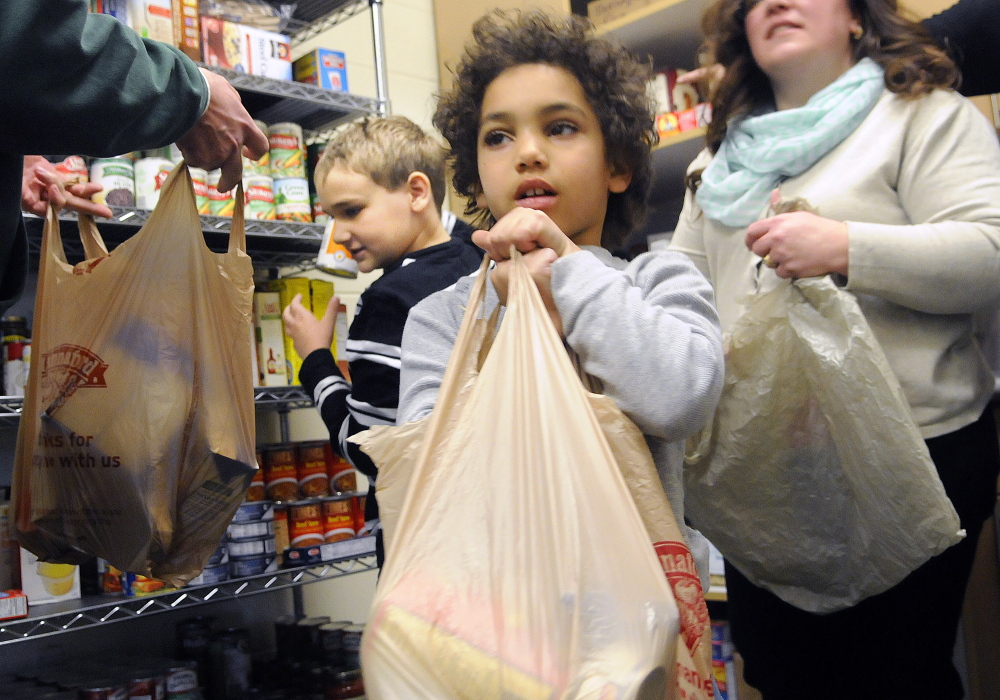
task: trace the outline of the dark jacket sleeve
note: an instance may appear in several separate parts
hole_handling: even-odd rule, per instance
[[[1000,93],[1000,3],[995,0],[960,0],[956,4],[940,13],[924,20],[923,24],[942,47],[946,48],[956,61],[962,74],[961,93],[967,96]]]
[[[0,5],[0,109],[6,126],[0,134],[0,152],[14,154],[57,153],[108,156],[169,144],[188,131],[197,121],[208,102],[208,88],[196,65],[176,48],[141,37],[110,15],[89,14],[87,0],[5,0]]]

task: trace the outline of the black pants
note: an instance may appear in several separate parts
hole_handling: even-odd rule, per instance
[[[797,609],[751,583],[731,565],[726,564],[727,605],[734,645],[744,659],[744,680],[761,691],[765,700],[903,700],[958,700],[963,697],[961,680],[951,660],[965,592],[982,524],[995,508],[1000,452],[991,408],[974,424],[926,442],[946,490],[968,534],[963,541],[923,565],[891,590],[863,601],[851,608],[822,616]]]

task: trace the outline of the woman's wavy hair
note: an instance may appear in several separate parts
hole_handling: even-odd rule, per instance
[[[895,0],[847,0],[851,12],[859,21],[864,33],[859,39],[852,39],[854,60],[869,57],[884,69],[886,89],[906,98],[915,98],[938,88],[956,88],[961,77],[954,63],[919,23],[902,15]],[[773,101],[773,96],[768,78],[754,60],[745,31],[745,19],[753,0],[717,0],[704,14],[702,21],[706,52],[714,62],[721,64],[726,71],[712,95],[712,121],[707,130],[706,142],[712,153],[717,152],[725,137],[730,123]],[[700,182],[700,171],[688,175],[688,186],[693,192]]]
[[[652,105],[645,86],[652,75],[650,64],[644,64],[620,46],[593,34],[592,24],[577,15],[559,19],[539,11],[494,11],[478,19],[472,27],[473,41],[467,45],[455,71],[454,88],[440,96],[433,123],[449,142],[454,190],[470,199],[465,211],[481,229],[496,223],[490,211],[476,204],[482,190],[477,163],[481,108],[487,87],[505,70],[525,64],[546,64],[562,68],[577,77],[602,129],[608,162],[616,172],[631,172],[631,183],[623,193],[610,193],[602,235],[602,246],[613,250],[620,247],[645,216],[652,175],[650,149],[657,141]]]

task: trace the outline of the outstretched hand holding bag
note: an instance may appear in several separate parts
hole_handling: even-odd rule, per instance
[[[480,318],[488,274],[484,266],[473,289],[434,410],[426,422],[369,431],[353,437],[372,455],[396,448],[403,463],[412,462],[414,445],[419,445],[412,477],[401,476],[406,497],[391,539],[362,648],[362,662],[369,698],[656,698],[677,696],[678,613],[671,591],[590,401],[520,257],[514,253],[506,316],[490,347],[495,318]]]
[[[198,574],[221,539],[255,471],[255,432],[249,355],[252,264],[246,253],[240,190],[227,253],[214,254],[205,245],[187,167],[180,164],[165,181],[157,207],[139,233],[108,253],[92,220],[81,216],[79,230],[87,259],[75,266],[67,264],[55,210],[49,210],[43,235],[33,342],[34,352],[18,436],[13,485],[17,540],[43,560],[76,563],[88,554],[102,557],[118,569],[148,575],[178,586]]]
[[[806,611],[822,613],[843,609],[892,587],[930,558],[963,538],[957,513],[948,498],[893,371],[853,296],[825,277],[783,282],[767,293],[749,296],[727,342],[725,386],[715,417],[689,455],[685,478],[685,511],[692,523],[753,583]]]

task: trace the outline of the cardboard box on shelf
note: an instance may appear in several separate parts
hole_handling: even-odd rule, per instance
[[[289,385],[285,356],[285,343],[281,313],[280,295],[276,292],[255,292],[253,299],[253,311],[257,352],[257,362],[260,375],[258,379],[260,387],[285,386]]]
[[[13,529],[12,508],[10,502],[4,501],[0,503],[0,591],[18,588],[20,585],[18,575],[19,568],[17,546],[13,536]]]
[[[202,60],[201,47],[201,39],[199,17],[199,5],[198,0],[172,0],[172,7],[173,41],[176,46],[191,59],[197,61]]]
[[[140,36],[173,45],[174,33],[172,15],[172,0],[131,0],[129,6],[129,20],[132,27]]]
[[[346,68],[346,58],[344,52],[321,48],[316,48],[295,60],[293,64],[294,81],[313,84],[328,90],[343,92],[348,92],[348,82]]]
[[[291,81],[292,77],[291,51],[289,37],[278,33],[243,25],[238,25],[243,33],[247,56],[247,72],[251,74],[276,79]]]
[[[310,280],[306,278],[299,278],[291,277],[272,280],[268,283],[269,291],[278,293],[280,297],[280,305],[282,312],[297,294],[301,294],[303,305],[311,309],[311,300]],[[284,338],[284,352],[289,384],[294,385],[300,384],[298,373],[302,363],[302,359],[295,350],[292,339],[285,333]]]
[[[249,60],[245,38],[238,24],[212,17],[202,16],[200,20],[202,61],[210,66],[223,68],[244,73],[248,72],[247,67]]]
[[[20,590],[8,590],[6,591],[0,591],[0,620],[12,619],[26,617],[28,613],[28,603],[27,598]]]
[[[80,598],[80,585],[79,566],[43,562],[39,561],[38,557],[24,548],[20,548],[21,589],[27,597],[30,606]]]
[[[612,22],[637,10],[648,6],[654,0],[595,0],[587,4],[587,14],[596,27]]]

